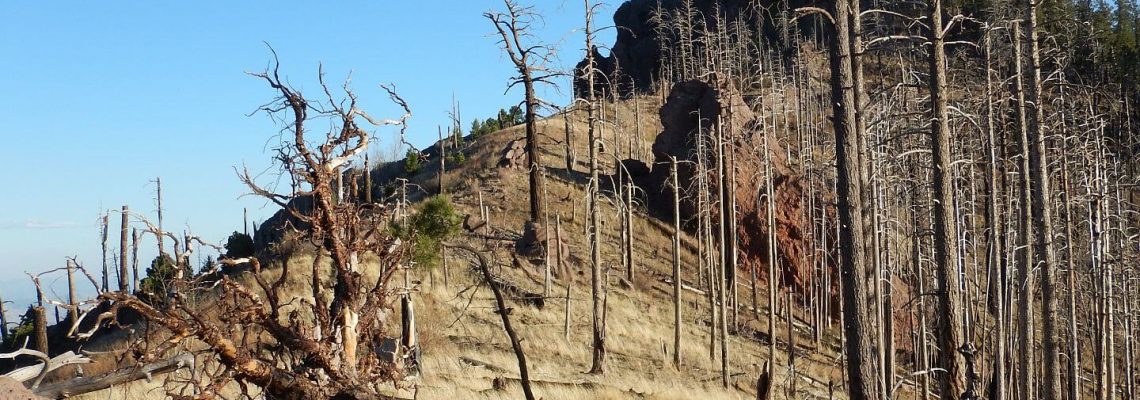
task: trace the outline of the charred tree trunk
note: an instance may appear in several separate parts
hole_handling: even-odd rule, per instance
[[[1035,266],[1039,264],[1042,299],[1042,340],[1044,364],[1044,400],[1061,400],[1060,369],[1058,359],[1061,350],[1058,345],[1059,331],[1056,321],[1057,309],[1057,297],[1054,290],[1056,261],[1053,249],[1053,227],[1050,177],[1047,164],[1044,159],[1046,152],[1046,141],[1042,126],[1044,104],[1041,94],[1042,89],[1041,60],[1039,48],[1037,12],[1038,0],[1026,0],[1026,15],[1025,34],[1028,38],[1030,63],[1029,76],[1031,80],[1027,94],[1026,103],[1032,107],[1032,113],[1028,113],[1029,172],[1032,185],[1031,205],[1033,225],[1037,233],[1034,237]]]
[[[831,74],[831,95],[833,107],[837,168],[838,210],[840,222],[841,283],[842,291],[846,363],[850,397],[854,400],[876,399],[877,378],[873,361],[871,335],[873,331],[867,313],[868,307],[864,239],[862,192],[860,181],[862,175],[859,155],[863,144],[855,131],[858,125],[855,113],[855,98],[851,54],[852,50],[851,35],[852,14],[850,0],[836,0],[830,12],[834,20],[834,39],[828,42]]]
[[[445,141],[442,135],[442,131],[440,127],[437,126],[439,139],[438,147],[439,151],[439,161],[438,184],[437,190],[438,194],[443,195],[445,194],[444,182],[446,169]]]
[[[1015,21],[1014,36],[1015,91],[1020,151],[1019,170],[1019,220],[1021,228],[1017,283],[1020,288],[1020,294],[1018,306],[1019,360],[1018,391],[1024,396],[1021,400],[1033,400],[1034,380],[1034,348],[1032,312],[1034,300],[1033,292],[1034,286],[1030,271],[1033,257],[1029,247],[1034,243],[1029,208],[1030,201],[1029,156],[1029,142],[1022,68],[1021,45],[1021,33]]]
[[[119,290],[127,293],[130,289],[130,275],[128,269],[128,262],[127,255],[128,243],[129,209],[127,205],[123,205],[121,211],[120,251],[119,256]]]
[[[512,325],[509,317],[511,311],[507,306],[504,298],[490,271],[489,264],[482,252],[470,247],[461,247],[476,256],[478,261],[480,270],[484,278],[486,284],[491,288],[495,298],[497,310],[509,339],[517,360],[520,373],[520,380],[526,400],[534,400],[535,396],[532,392],[529,377],[527,362],[525,353],[521,345],[521,340],[518,336]]]
[[[984,39],[986,67],[986,123],[988,166],[986,172],[988,195],[986,199],[986,218],[988,225],[988,240],[987,267],[994,306],[995,333],[992,381],[991,385],[994,389],[991,395],[992,400],[1006,400],[1006,351],[1005,340],[1007,327],[1004,320],[1007,301],[1005,297],[1006,287],[1006,271],[1001,268],[1004,264],[1000,260],[1003,254],[999,220],[1000,210],[1000,191],[998,183],[999,167],[997,143],[995,138],[994,113],[993,107],[992,54],[991,31],[987,31]]]
[[[141,235],[136,228],[132,228],[131,258],[132,268],[132,287],[134,290],[138,290],[140,278],[139,279],[138,260],[138,249],[139,247],[138,242]]]
[[[673,197],[673,274],[674,286],[673,290],[674,322],[674,345],[673,364],[679,371],[681,362],[680,350],[681,344],[681,289],[682,283],[680,253],[681,230],[680,223],[680,198],[679,193],[680,189],[677,171],[678,170],[676,157],[672,157],[670,168]]]
[[[954,205],[952,183],[950,136],[946,94],[947,85],[945,51],[944,47],[941,0],[933,0],[931,6],[930,40],[933,46],[929,60],[932,77],[930,85],[932,111],[931,127],[933,163],[933,185],[935,205],[934,212],[934,235],[936,271],[939,285],[938,289],[939,365],[946,371],[939,374],[941,399],[957,399],[962,392],[965,382],[962,357],[957,350],[964,345],[962,339],[962,320],[963,305],[961,301],[957,258],[958,252],[958,241],[957,224],[954,217]]]
[[[41,305],[33,307],[33,349],[50,355],[48,346],[47,325],[48,324],[45,308]]]

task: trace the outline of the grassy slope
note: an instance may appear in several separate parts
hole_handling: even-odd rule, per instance
[[[604,376],[586,376],[590,361],[591,326],[588,265],[582,262],[588,253],[585,233],[584,187],[577,181],[565,179],[559,167],[547,181],[548,210],[563,220],[563,233],[575,258],[576,277],[570,302],[571,328],[569,339],[564,338],[565,282],[557,282],[544,311],[516,304],[512,317],[524,339],[533,379],[562,382],[592,382],[591,388],[562,385],[537,385],[537,396],[548,398],[625,398],[638,397],[660,399],[716,398],[755,398],[756,372],[768,357],[766,343],[730,335],[730,360],[734,383],[728,390],[720,387],[720,361],[711,362],[708,349],[710,315],[705,297],[686,291],[683,295],[683,367],[679,372],[670,365],[673,331],[671,287],[663,278],[671,275],[671,226],[639,213],[635,215],[635,290],[620,287],[616,278],[625,274],[620,269],[620,223],[611,204],[605,200],[603,224],[603,262],[611,268],[608,326],[609,373]],[[475,294],[475,301],[464,311],[470,293],[455,294],[473,283],[470,273],[445,288],[438,270],[433,284],[426,284],[419,305],[425,352],[425,374],[420,393],[421,398],[521,398],[521,390],[514,386],[505,391],[488,391],[495,373],[458,362],[462,355],[518,373],[515,360],[492,304],[490,292],[484,289]],[[477,214],[478,191],[484,191],[484,203],[490,205],[493,228],[518,235],[527,213],[526,172],[493,168],[499,150],[510,140],[523,136],[520,126],[480,139],[474,146],[467,165],[447,175],[452,197],[463,212]],[[827,381],[843,384],[833,341],[820,352],[800,346],[796,356],[798,398],[827,398]],[[495,253],[505,275],[533,292],[543,292],[541,266],[526,271],[512,267],[506,249]],[[656,99],[640,99],[643,161],[651,161],[649,150],[658,127]],[[587,154],[584,112],[570,114],[579,171],[584,173]],[[786,365],[786,325],[778,324],[778,365],[776,372],[777,398],[783,398],[789,374]],[[626,102],[618,106],[621,143],[634,132],[634,104]],[[561,144],[565,121],[559,117],[542,122],[540,132]],[[759,331],[767,331],[763,305],[760,317],[741,308],[739,322]],[[696,281],[696,258],[688,245],[683,255],[683,275],[686,282]],[[564,167],[560,144],[544,145],[544,165]],[[627,145],[614,146],[613,127],[608,125],[602,134],[609,150],[626,154]],[[744,282],[739,289],[742,305],[751,302]],[[467,268],[467,260],[450,260],[450,269]],[[806,335],[795,341],[815,347]],[[766,292],[761,288],[757,295],[766,299]],[[696,243],[686,235],[685,243]]]
[[[564,336],[565,282],[557,281],[543,311],[513,302],[512,320],[522,338],[534,382],[537,396],[544,398],[754,399],[757,373],[767,358],[767,343],[735,335],[729,338],[732,385],[725,390],[720,383],[720,362],[709,359],[710,314],[705,296],[683,291],[683,366],[679,371],[670,364],[673,332],[671,285],[663,280],[671,274],[671,227],[637,212],[634,229],[637,272],[633,289],[618,286],[620,221],[610,212],[603,219],[603,261],[611,267],[608,320],[609,373],[601,377],[585,374],[590,366],[591,322],[589,288],[588,249],[584,233],[584,187],[581,178],[564,178],[562,141],[564,120],[559,116],[542,122],[544,165],[553,166],[548,183],[548,205],[552,219],[560,214],[576,271],[570,302],[571,326],[569,337]],[[478,276],[472,273],[468,258],[452,257],[448,261],[449,283],[444,285],[443,270],[413,272],[413,280],[422,282],[415,300],[423,357],[423,373],[418,385],[419,399],[517,399],[523,396],[517,383],[493,390],[494,377],[517,377],[517,364],[486,286],[475,289]],[[508,141],[524,136],[521,125],[480,138],[471,145],[466,163],[446,174],[448,190],[460,211],[477,215],[479,192],[490,209],[492,229],[502,236],[518,236],[527,214],[526,172],[495,168],[500,151]],[[806,331],[797,329],[795,398],[828,398],[828,381],[841,388],[843,380],[837,356],[838,336],[830,331],[817,348]],[[542,293],[542,267],[513,267],[507,243],[491,243],[498,271],[507,279],[533,292]],[[787,366],[787,326],[780,320],[777,325],[778,348],[774,398],[785,398],[790,376]],[[141,382],[80,397],[87,399],[122,398],[163,398],[155,383]],[[650,162],[649,148],[660,125],[656,116],[658,99],[641,99],[642,159]],[[586,132],[584,112],[571,112],[570,118],[575,137],[572,142],[578,160],[577,173],[585,172]],[[760,332],[766,332],[766,292],[759,288],[760,316],[742,306],[738,323]],[[634,103],[624,102],[617,107],[623,159],[626,152],[626,134],[634,133]],[[687,283],[697,280],[692,238],[684,235],[683,278]],[[434,163],[427,163],[417,178],[423,186],[434,188]],[[506,371],[501,373],[459,361],[461,356],[474,359]],[[616,151],[613,124],[602,133],[610,152]],[[749,289],[744,281],[739,288],[741,305],[750,303]],[[295,256],[296,271],[306,271],[310,258]],[[298,276],[297,293],[307,293],[306,278]],[[466,237],[457,240],[481,245],[482,240]],[[612,168],[614,157],[606,154],[604,166]],[[605,199],[603,211],[616,210]],[[612,103],[606,113],[613,115]]]

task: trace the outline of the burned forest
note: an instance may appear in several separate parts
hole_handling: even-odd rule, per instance
[[[32,221],[0,230],[57,229],[51,266],[29,266],[17,241],[4,253],[19,284],[0,285],[0,396],[15,399],[823,399],[1102,400],[1140,398],[1140,120],[1140,7],[1135,0],[823,1],[649,0],[561,2],[499,0],[438,4],[388,5],[393,14],[368,16],[376,5],[336,11],[344,23],[308,20],[307,47],[269,33],[254,43],[258,62],[209,102],[186,95],[185,115],[214,107],[241,116],[242,139],[213,144],[214,136],[156,139],[167,147],[211,148],[200,164],[160,168],[160,156],[133,154],[131,139],[115,139],[120,152],[105,164],[76,168],[102,172],[100,186],[142,187],[141,196],[63,197],[71,207],[101,211],[66,231]],[[406,31],[407,36],[370,38],[372,49],[343,34],[378,30],[358,18]],[[34,193],[11,206],[16,219],[63,200],[37,200]],[[194,118],[195,128],[207,131],[227,123]],[[460,52],[478,42],[484,62]],[[237,56],[217,53],[191,69]],[[142,168],[142,180],[113,171]],[[448,16],[407,11],[426,5]],[[62,177],[42,188],[76,185]],[[152,59],[138,68],[167,65]]]

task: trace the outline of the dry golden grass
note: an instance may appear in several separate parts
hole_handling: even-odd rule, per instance
[[[683,291],[683,322],[682,367],[678,370],[671,365],[673,333],[672,286],[663,280],[671,274],[671,226],[637,212],[634,223],[636,276],[633,289],[619,286],[619,223],[612,204],[603,201],[603,263],[610,268],[607,336],[609,369],[605,375],[589,375],[591,328],[588,266],[582,262],[588,252],[584,229],[584,187],[552,171],[546,188],[552,228],[555,215],[561,216],[565,238],[570,247],[576,273],[569,305],[564,298],[566,282],[557,280],[543,310],[511,301],[511,319],[523,341],[536,396],[546,399],[754,399],[757,373],[769,356],[766,343],[740,336],[729,336],[731,380],[728,388],[721,387],[719,359],[710,359],[710,311],[705,297]],[[448,260],[449,282],[445,286],[442,271],[413,271],[413,281],[421,282],[414,300],[423,358],[422,374],[417,381],[417,399],[519,399],[523,395],[517,382],[498,389],[492,388],[495,377],[518,378],[517,363],[487,287],[478,287],[479,276],[471,271],[470,259],[452,254]],[[527,215],[526,172],[494,168],[504,144],[523,135],[522,127],[515,127],[480,138],[472,147],[466,164],[447,173],[449,194],[461,212],[477,215],[478,194],[481,190],[490,209],[492,229],[503,236],[517,236]],[[777,324],[778,349],[774,383],[775,398],[828,399],[828,381],[842,388],[837,332],[827,332],[821,344],[814,344],[807,333],[796,330],[795,396],[788,396],[792,375],[787,365],[787,328],[781,319]],[[489,255],[501,276],[532,292],[543,293],[541,266],[513,267],[504,242],[493,244]],[[564,167],[562,155],[563,120],[560,115],[542,122],[544,165]],[[140,382],[80,397],[84,399],[147,399],[164,397],[156,383]],[[656,114],[660,99],[641,99],[643,161],[651,161],[649,149],[660,126]],[[310,297],[308,281],[312,255],[291,257],[291,269],[299,275],[289,278],[290,291],[300,297]],[[570,115],[575,137],[572,143],[579,162],[577,172],[584,172],[586,132],[584,113],[575,110]],[[766,292],[760,288],[760,316],[742,306],[738,323],[760,332],[766,332]],[[693,239],[684,234],[683,277],[686,282],[696,282],[696,259],[691,250]],[[620,135],[633,134],[633,103],[618,104]],[[498,372],[461,362],[461,357],[477,360],[506,372]],[[571,330],[568,338],[563,335],[565,307],[570,306]],[[749,289],[743,285],[739,288],[741,305],[750,304]],[[614,128],[607,127],[603,137],[614,143]],[[483,240],[465,236],[457,240],[479,245]],[[272,268],[264,272],[272,278],[280,269]],[[604,165],[612,169],[613,156]]]

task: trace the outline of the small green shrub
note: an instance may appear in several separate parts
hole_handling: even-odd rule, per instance
[[[422,162],[420,154],[418,151],[411,149],[407,151],[405,160],[404,161],[404,168],[406,173],[410,174],[414,174],[420,171],[422,167]]]
[[[447,159],[447,163],[453,165],[460,165],[465,162],[466,158],[464,153],[461,151],[455,151],[448,154]]]
[[[443,241],[457,233],[460,229],[461,219],[454,207],[446,196],[437,195],[425,201],[417,212],[409,218],[407,226],[396,224],[392,225],[392,234],[412,244],[412,261],[418,266],[424,268],[431,268],[438,264],[441,245]]]
[[[19,323],[8,332],[8,340],[5,346],[11,348],[10,344],[18,344],[23,342],[25,338],[31,336],[34,330],[34,313],[33,306],[29,305],[25,313],[21,315]]]
[[[146,270],[147,276],[139,282],[139,297],[153,305],[160,305],[165,304],[166,295],[171,287],[176,276],[178,267],[175,261],[168,254],[161,254],[154,259]],[[183,266],[183,276],[187,278],[193,276],[193,271],[187,266]]]
[[[508,110],[500,109],[495,117],[484,120],[477,119],[473,120],[470,130],[471,135],[475,138],[520,124],[525,123],[525,115],[523,110],[518,106],[513,106]]]

